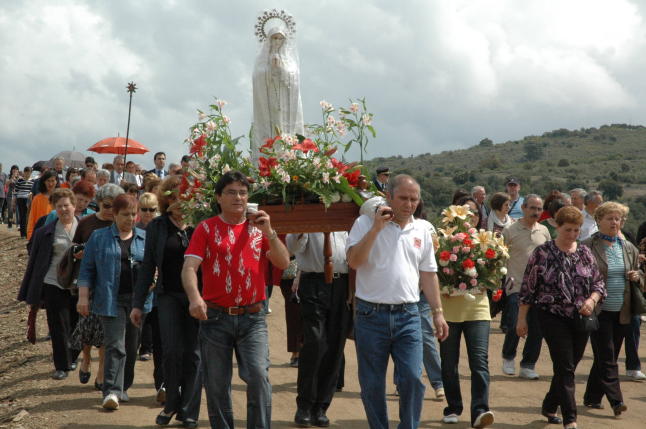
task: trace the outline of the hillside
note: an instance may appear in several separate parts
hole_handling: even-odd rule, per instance
[[[366,162],[367,169],[372,172],[379,165],[388,166],[392,172],[411,174],[420,182],[424,199],[433,214],[450,202],[451,196],[456,189],[461,188],[468,190],[475,185],[484,185],[489,195],[504,188],[504,178],[512,174],[521,180],[523,194],[531,192],[546,195],[552,188],[564,191],[577,187],[602,190],[605,198],[627,203],[632,209],[627,226],[630,231],[635,232],[639,224],[646,219],[646,127],[621,124],[612,124],[599,127],[576,130],[561,129],[545,133],[540,136],[528,136],[520,140],[494,144],[488,137],[469,149],[446,151],[436,154],[429,153],[405,158],[400,156],[385,158],[376,158]]]

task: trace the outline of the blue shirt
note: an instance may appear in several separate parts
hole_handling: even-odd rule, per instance
[[[625,279],[626,273],[621,242],[617,241],[606,248],[606,253],[608,269],[608,273],[606,285],[607,297],[603,303],[601,308],[605,311],[611,311],[616,312],[620,311],[624,300]]]
[[[99,229],[93,232],[85,246],[85,250],[80,269],[78,281],[78,288],[85,287],[89,288],[92,295],[92,304],[91,309],[92,313],[102,316],[117,317],[117,300],[119,292],[119,282],[121,270],[121,250],[119,244],[120,237],[117,227],[113,225]],[[143,261],[145,241],[145,231],[136,227],[133,231],[134,236],[130,247],[131,257],[135,264]],[[145,302],[143,312],[148,313],[152,307],[152,293]]]
[[[523,217],[523,213],[521,207],[523,205],[524,201],[524,197],[520,196],[519,196],[518,200],[514,201],[510,201],[510,210],[508,214],[511,217],[517,220]]]

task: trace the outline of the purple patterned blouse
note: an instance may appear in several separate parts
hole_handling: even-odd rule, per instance
[[[585,300],[595,291],[601,295],[601,301],[606,297],[605,283],[590,249],[586,246],[578,244],[576,251],[570,254],[560,250],[552,240],[537,247],[529,258],[523,279],[520,294],[520,304],[528,304],[535,305],[556,315],[571,318],[577,313]],[[561,270],[566,269],[569,274],[565,275]]]

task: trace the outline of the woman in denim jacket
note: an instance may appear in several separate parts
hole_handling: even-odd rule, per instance
[[[132,305],[132,299],[138,266],[143,261],[146,232],[134,226],[137,213],[137,202],[131,195],[121,194],[113,200],[114,225],[94,231],[86,245],[78,279],[79,297],[77,309],[81,315],[88,316],[90,309],[89,297],[91,291],[92,297],[91,311],[100,317],[104,332],[105,359],[102,407],[112,410],[117,409],[120,401],[128,401],[127,389],[132,385],[140,330],[130,323],[129,316]],[[151,303],[150,298],[144,307],[144,312],[150,311]]]

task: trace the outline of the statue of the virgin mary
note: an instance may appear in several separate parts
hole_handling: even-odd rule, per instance
[[[274,10],[266,11],[258,17],[258,21],[255,27],[256,35],[261,43],[261,47],[256,59],[253,74],[253,123],[251,145],[252,158],[256,163],[259,155],[259,148],[264,144],[266,139],[279,135],[304,134],[302,107],[300,92],[300,76],[298,55],[294,39],[295,25],[292,16],[284,11]]]

